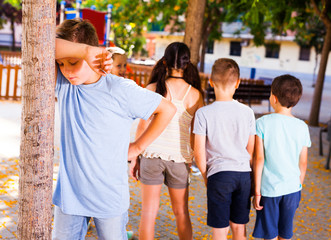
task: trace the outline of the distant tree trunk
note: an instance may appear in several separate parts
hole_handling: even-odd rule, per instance
[[[320,10],[319,6],[316,0],[311,0],[312,7],[313,7],[316,13],[322,20],[326,28],[326,34],[324,40],[321,56],[320,65],[316,82],[314,91],[313,100],[310,113],[309,120],[309,125],[314,126],[318,126],[319,122],[319,117],[321,101],[323,88],[326,69],[328,61],[328,57],[331,49],[331,20],[328,14],[331,10],[331,0],[326,0],[321,3],[322,5]]]
[[[327,30],[326,35],[324,39],[324,42],[321,56],[320,65],[316,82],[314,92],[312,104],[309,119],[309,125],[314,126],[318,126],[319,122],[319,117],[321,101],[324,82],[325,75],[328,59],[329,53],[331,49],[331,26],[328,26],[326,32]]]
[[[51,239],[52,223],[52,195],[53,173],[54,140],[54,91],[55,81],[54,77],[55,67],[55,18],[56,0],[35,0],[31,1],[23,0],[22,10],[23,14],[22,53],[22,78],[23,82],[21,128],[20,170],[19,183],[19,202],[17,235],[20,240]]]
[[[12,36],[12,48],[11,46],[12,51],[15,51],[15,46],[16,42],[15,35],[15,27],[14,23],[15,24],[14,20],[15,20],[13,16],[10,20]]]
[[[315,65],[313,70],[313,74],[312,87],[315,87],[316,81],[316,70],[318,65],[318,61],[319,53],[317,48],[318,47],[314,48],[315,50],[315,54],[316,52],[315,57]]]
[[[202,32],[204,15],[206,3],[206,0],[189,0],[186,21],[186,25],[184,39],[184,43],[190,48],[191,54],[191,61],[196,67],[199,61],[199,53],[202,36]]]

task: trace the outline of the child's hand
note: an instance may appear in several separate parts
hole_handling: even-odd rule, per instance
[[[88,46],[86,52],[84,59],[93,70],[97,73],[104,76],[110,72],[112,65],[113,60],[112,59],[112,54],[104,48],[98,47]]]
[[[254,196],[253,201],[253,205],[256,210],[262,210],[263,208],[263,206],[260,206],[261,195],[257,196],[258,195]]]
[[[129,173],[130,177],[137,181],[138,181],[138,177],[140,176],[140,161],[138,156],[137,159],[133,161],[132,160],[130,164]]]

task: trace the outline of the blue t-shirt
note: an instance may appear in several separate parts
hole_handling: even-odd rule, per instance
[[[53,197],[53,203],[61,208],[63,212],[67,214],[106,218],[117,216],[127,211],[129,204],[129,193],[127,169],[127,157],[130,138],[130,131],[133,120],[137,118],[148,119],[155,110],[163,98],[158,94],[140,87],[132,80],[122,78],[109,74],[105,78],[103,75],[97,83],[86,85],[73,85],[58,71],[56,94],[58,99],[61,124],[61,138],[60,165],[57,185]]]
[[[302,187],[300,183],[299,157],[303,147],[310,147],[311,145],[309,130],[306,123],[299,119],[281,114],[273,113],[259,118],[256,122],[256,131],[258,136],[263,139],[264,149],[264,164],[261,183],[261,195],[268,197],[276,197],[300,191]]]

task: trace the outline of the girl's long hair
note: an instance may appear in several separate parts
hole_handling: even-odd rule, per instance
[[[149,83],[156,83],[156,92],[165,97],[167,90],[165,82],[171,73],[171,69],[181,69],[184,71],[183,78],[187,83],[191,85],[198,90],[203,94],[201,86],[201,82],[198,70],[190,61],[190,51],[186,44],[179,42],[174,42],[168,45],[166,49],[163,57],[157,62],[152,71]]]

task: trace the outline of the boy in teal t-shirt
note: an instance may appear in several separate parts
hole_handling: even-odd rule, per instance
[[[293,235],[293,220],[295,212],[299,205],[301,194],[302,184],[306,173],[307,163],[308,148],[311,144],[308,127],[306,123],[294,117],[291,112],[292,107],[296,105],[302,94],[302,85],[298,79],[290,75],[282,75],[274,79],[271,87],[270,104],[274,108],[275,113],[264,116],[256,121],[255,159],[253,164],[255,185],[255,195],[253,201],[254,208],[257,210],[257,216],[253,236],[257,238],[272,239],[290,239]]]

